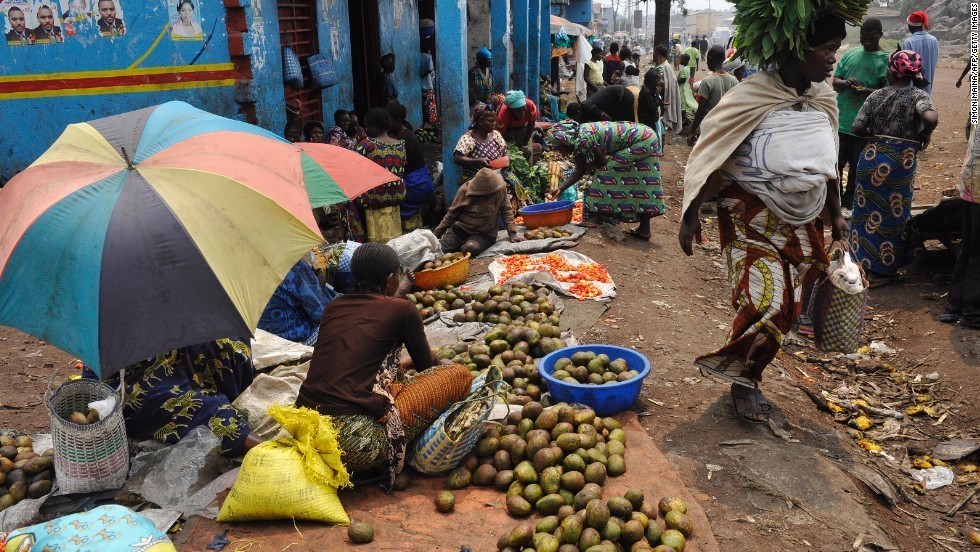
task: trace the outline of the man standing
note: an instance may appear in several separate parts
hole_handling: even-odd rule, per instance
[[[671,65],[667,60],[669,51],[665,45],[658,45],[655,50],[654,58],[655,68],[660,74],[663,85],[663,115],[661,119],[665,131],[680,133],[683,124],[682,113],[682,100],[676,74]],[[663,145],[663,136],[661,136],[661,149]]]
[[[701,80],[696,97],[698,105],[688,137],[688,143],[693,146],[699,133],[699,127],[702,120],[720,101],[723,96],[740,81],[724,69],[725,52],[722,46],[715,45],[709,49],[706,56],[708,68],[712,73]]]
[[[591,61],[584,63],[584,81],[586,85],[586,98],[590,97],[604,86],[603,77],[602,49],[598,47],[593,47],[591,51]]]
[[[702,35],[700,40],[698,44],[698,47],[700,55],[700,59],[706,59],[707,51],[709,47],[708,41],[706,35]]]
[[[915,11],[910,14],[907,19],[908,26],[911,36],[904,41],[903,49],[914,51],[918,54],[922,62],[922,66],[919,74],[926,79],[927,84],[922,89],[931,94],[936,66],[938,62],[939,52],[938,40],[928,32],[929,25],[927,12],[923,11]]]
[[[869,18],[863,22],[860,32],[860,43],[863,48],[851,48],[840,59],[833,80],[833,87],[838,93],[837,100],[839,112],[839,148],[838,165],[839,183],[844,184],[843,173],[844,167],[848,165],[848,174],[842,194],[842,209],[850,210],[853,200],[855,182],[859,157],[867,142],[867,138],[862,138],[853,134],[851,127],[856,115],[870,93],[887,85],[887,67],[889,54],[881,48],[882,24],[878,19]]]
[[[375,98],[371,106],[384,108],[390,103],[398,101],[398,93],[397,86],[392,76],[396,66],[396,56],[392,51],[380,57],[380,72],[376,78],[374,92]]]
[[[35,41],[33,33],[27,30],[25,14],[20,8],[15,6],[8,9],[7,14],[7,19],[11,27],[11,31],[7,32],[5,36],[8,45],[33,45]]]

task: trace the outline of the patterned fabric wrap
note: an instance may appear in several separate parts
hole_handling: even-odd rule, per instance
[[[301,259],[290,271],[270,299],[259,321],[259,328],[291,341],[304,343],[317,333],[323,311],[328,302],[339,295],[330,288],[321,284],[312,266]]]
[[[406,162],[406,153],[404,141],[399,141],[395,143],[388,143],[369,137],[360,142],[356,147],[355,151],[393,173],[399,180],[381,185],[363,194],[357,198],[357,203],[363,208],[377,209],[383,207],[400,205],[406,193],[406,188],[403,180]]]
[[[488,69],[485,74],[479,67],[474,67],[470,70],[469,77],[470,94],[480,101],[486,103],[490,101],[493,85],[492,71]]]
[[[342,128],[338,126],[333,126],[327,131],[323,141],[328,144],[337,146],[352,150],[355,148],[356,144],[352,138],[348,136]]]
[[[589,212],[617,218],[624,222],[637,222],[641,215],[658,216],[666,213],[659,163],[659,147],[656,132],[645,125],[627,122],[599,122],[580,125],[575,142],[576,151],[589,152],[596,146],[606,154],[606,166],[597,169],[591,185],[585,192],[585,207]]]
[[[435,90],[431,89],[428,90],[424,89],[422,91],[423,109],[424,122],[433,125],[438,125],[439,121],[439,116]]]
[[[352,242],[363,243],[367,241],[367,235],[366,226],[363,213],[355,201],[352,201],[338,205],[339,220],[344,239],[348,242]]]
[[[458,365],[433,367],[411,378],[398,381],[400,346],[387,357],[381,370],[374,391],[391,399],[391,407],[383,420],[379,421],[365,415],[334,415],[333,421],[338,430],[338,441],[344,453],[343,460],[349,472],[356,473],[387,466],[390,474],[389,485],[393,483],[394,477],[403,469],[407,445],[438,418],[449,406],[465,397],[469,390],[473,378],[466,367]]]
[[[814,322],[814,340],[818,348],[823,351],[833,351],[851,354],[857,351],[863,327],[868,295],[867,286],[862,286],[863,290],[858,293],[853,293],[836,283],[828,275],[817,284],[812,299],[812,318]],[[849,254],[837,249],[831,254],[834,258],[831,266],[843,255]]]
[[[409,464],[420,473],[435,474],[446,472],[455,468],[475,446],[483,431],[485,423],[494,405],[501,401],[497,398],[503,384],[501,371],[495,367],[491,367],[474,379],[471,385],[469,394],[462,400],[452,405],[416,439],[409,452]],[[460,415],[464,412],[473,412],[477,415],[473,417]]]
[[[233,457],[240,456],[246,438],[251,431],[245,416],[230,405],[252,382],[254,375],[250,347],[247,340],[229,338],[174,350],[126,368],[126,382],[123,414],[125,418],[129,437],[139,439],[153,439],[171,445],[176,443],[195,427],[206,426],[221,439],[221,454]],[[112,387],[118,387],[118,374],[105,382]],[[82,376],[97,379],[96,375],[86,368]]]
[[[980,203],[980,132],[974,127],[969,136],[969,141],[963,164],[962,175],[958,187],[960,195],[964,200],[976,203]]]
[[[717,197],[721,248],[727,264],[727,277],[732,288],[732,302],[736,315],[727,344],[717,351],[698,357],[694,362],[705,376],[715,376],[742,385],[752,387],[761,380],[763,371],[779,350],[783,337],[800,316],[802,293],[827,269],[828,259],[823,247],[823,234],[816,221],[802,226],[791,226],[780,221],[759,198],[733,182],[722,189]]]
[[[508,146],[502,134],[497,130],[493,130],[485,141],[480,142],[475,139],[470,131],[463,134],[457,144],[455,150],[467,157],[490,160],[494,160],[508,156]],[[510,168],[504,168],[499,171],[508,186],[509,192],[513,195],[520,182],[518,178]],[[478,170],[471,167],[461,167],[459,186],[475,177]],[[475,119],[479,118],[478,114]]]
[[[29,552],[33,551],[56,552],[66,552],[88,550],[125,550],[137,552],[175,552],[176,548],[168,537],[154,526],[151,521],[126,507],[111,504],[97,507],[87,511],[59,517],[48,522],[17,529],[8,534],[3,548],[7,552]],[[0,538],[0,547],[5,542]]]
[[[851,223],[851,247],[863,269],[885,276],[893,275],[904,264],[906,244],[906,225],[911,217],[911,207],[913,196],[913,182],[917,164],[918,142],[892,138],[878,137],[871,140],[862,152],[857,167],[857,174]]]

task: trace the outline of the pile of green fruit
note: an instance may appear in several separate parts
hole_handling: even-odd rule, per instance
[[[419,271],[440,269],[453,264],[463,259],[465,255],[459,252],[448,253],[433,259],[422,264]]]
[[[26,498],[41,498],[51,491],[55,475],[53,470],[54,460],[54,450],[50,449],[41,454],[34,453],[32,440],[27,436],[12,437],[0,434],[0,512]]]
[[[538,552],[616,552],[622,550],[660,552],[683,552],[687,539],[693,533],[693,524],[686,514],[686,505],[678,498],[663,498],[657,506],[645,500],[643,491],[631,488],[621,497],[612,497],[607,502],[598,497],[570,509],[562,508],[556,514],[545,517],[533,525],[529,523],[518,525],[500,537],[497,544],[498,550],[508,552],[531,550]],[[664,527],[658,520],[658,513],[664,517]]]
[[[574,234],[572,230],[566,226],[559,227],[541,227],[529,230],[524,235],[525,239],[530,240],[536,240],[554,238],[570,237]]]
[[[534,321],[540,323],[547,321],[557,326],[560,320],[550,300],[551,291],[546,288],[521,284],[491,286],[487,292],[474,292],[473,302],[464,306],[464,312],[456,315],[453,319],[458,322],[482,322],[507,324]]]
[[[631,368],[625,360],[620,358],[611,361],[609,356],[602,354],[597,355],[590,351],[578,351],[569,358],[561,358],[556,361],[552,375],[555,379],[572,384],[588,384],[599,385],[626,381],[638,376],[639,372]]]
[[[411,293],[407,295],[406,299],[413,303],[424,320],[434,314],[461,309],[468,303],[473,301],[475,297],[484,292],[473,292],[448,285],[442,288]]]
[[[626,435],[615,419],[598,417],[590,408],[576,409],[563,403],[547,408],[538,402],[528,402],[522,409],[509,413],[503,425],[489,424],[471,455],[447,477],[449,489],[460,489],[470,485],[491,486],[506,492],[506,509],[513,517],[527,517],[536,511],[545,516],[555,515],[562,509],[576,511],[601,494],[601,486],[608,476],[619,476],[627,470],[624,459]]]

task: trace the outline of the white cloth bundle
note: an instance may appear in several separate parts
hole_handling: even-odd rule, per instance
[[[823,207],[826,199],[827,181],[837,179],[837,138],[827,114],[821,111],[797,111],[790,109],[770,112],[721,167],[722,176],[737,182],[747,190],[758,196],[782,221],[792,225],[801,225],[816,219]]]

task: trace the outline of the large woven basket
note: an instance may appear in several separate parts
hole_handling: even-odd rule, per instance
[[[123,402],[119,393],[104,383],[90,379],[77,379],[62,384],[48,400],[54,451],[54,465],[59,488],[66,493],[87,493],[122,487],[128,474],[129,462],[128,446],[123,415]],[[104,399],[115,395],[117,402],[111,413],[94,424],[80,425],[65,420],[73,411],[87,412],[89,403]]]
[[[418,271],[414,273],[414,288],[421,291],[439,288],[448,285],[457,285],[465,282],[469,275],[469,267],[470,253],[466,253],[465,256],[450,264],[434,269]]]

